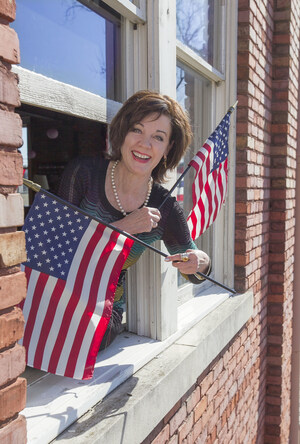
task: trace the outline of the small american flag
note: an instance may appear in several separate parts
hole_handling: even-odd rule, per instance
[[[228,178],[228,140],[231,110],[229,111],[222,120],[215,130],[190,162],[189,165],[194,167],[196,171],[196,175],[194,180],[192,193],[193,199],[193,208],[188,217],[187,222],[192,238],[195,239],[201,235],[215,220],[225,200]]]
[[[27,262],[23,264],[28,282],[27,296],[22,306],[25,320],[25,330],[22,342],[27,351],[27,364],[32,367],[53,373],[78,379],[90,379],[93,375],[94,367],[100,344],[110,318],[117,284],[122,267],[130,251],[133,241],[128,238],[40,192],[38,192],[28,214],[23,228],[26,238]]]

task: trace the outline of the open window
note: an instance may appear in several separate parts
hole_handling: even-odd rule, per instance
[[[13,69],[18,73],[22,106],[18,109],[24,124],[23,134],[24,144],[21,150],[24,158],[24,174],[55,193],[61,172],[68,161],[81,154],[96,157],[102,156],[106,148],[106,136],[107,126],[125,99],[138,89],[151,88],[174,96],[190,114],[194,133],[194,141],[190,151],[179,166],[178,174],[214,129],[235,99],[235,59],[231,55],[235,48],[236,28],[236,0],[227,4],[222,0],[208,0],[204,2],[177,0],[177,42],[176,37],[176,7],[168,8],[168,1],[148,2],[144,0],[81,0],[46,0],[42,2],[23,0],[17,7],[17,18],[13,25],[19,35],[22,65]],[[160,257],[151,252],[146,252],[129,275],[127,283],[128,292],[127,329],[100,357],[96,365],[95,378],[89,382],[77,381],[32,370],[27,371],[29,389],[26,411],[28,434],[32,442],[38,442],[42,432],[50,440],[54,437],[112,390],[178,338],[192,326],[225,300],[229,295],[207,284],[197,286],[184,282]],[[233,282],[233,228],[229,221],[233,219],[234,183],[234,157],[231,155],[230,185],[226,208],[218,220],[199,241],[199,246],[210,253],[213,260],[213,275],[230,286]],[[193,178],[192,171],[177,194],[187,214],[190,206],[190,188]],[[202,30],[195,40],[188,42],[182,35],[187,32],[186,19],[182,15],[184,11],[193,11],[196,7],[201,9],[189,18],[193,20],[190,30]],[[31,204],[33,196],[29,192],[25,200],[25,207]]]

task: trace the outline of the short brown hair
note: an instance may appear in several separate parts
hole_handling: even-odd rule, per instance
[[[176,168],[192,140],[192,133],[189,118],[178,102],[168,96],[147,90],[143,90],[136,93],[126,100],[111,122],[109,131],[110,145],[111,149],[108,157],[112,160],[119,160],[121,157],[121,148],[127,134],[133,127],[136,123],[140,122],[146,117],[151,114],[156,114],[158,119],[162,115],[169,116],[171,123],[171,132],[169,144],[172,145],[168,153],[165,166],[163,160],[153,169],[152,176],[155,181],[160,183],[165,181],[166,170]]]

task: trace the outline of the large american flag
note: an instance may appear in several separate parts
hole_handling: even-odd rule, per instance
[[[130,251],[133,241],[126,237],[44,194],[38,192],[26,219],[23,229],[26,237],[27,262],[23,264],[28,282],[27,296],[22,306],[25,320],[25,330],[22,342],[27,351],[27,364],[32,367],[53,373],[78,379],[88,379],[92,377],[99,347],[110,318],[117,284],[122,267]]]
[[[194,240],[198,237],[213,223],[217,216],[225,199],[227,189],[228,173],[228,140],[231,111],[228,111],[218,126],[190,162],[189,165],[195,168],[196,174],[193,184],[192,196],[193,198],[193,208],[188,217],[187,221],[191,236]]]

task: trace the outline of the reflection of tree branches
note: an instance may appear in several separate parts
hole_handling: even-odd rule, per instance
[[[176,86],[176,90],[178,90],[185,77],[183,71],[178,82]]]
[[[208,8],[208,4],[209,0],[206,2],[190,1],[188,6],[184,0],[177,0],[176,18],[177,22],[177,34],[181,41],[186,45],[198,53],[203,51],[206,47],[205,42],[201,37],[201,33],[206,29],[207,23],[203,19],[203,12],[205,15],[205,7]]]
[[[81,4],[76,0],[69,0],[71,4],[70,6],[66,8],[65,16],[66,20],[73,20],[75,16],[75,10],[82,9],[80,10],[84,10],[87,12],[92,12],[91,9],[90,9],[85,6]]]

